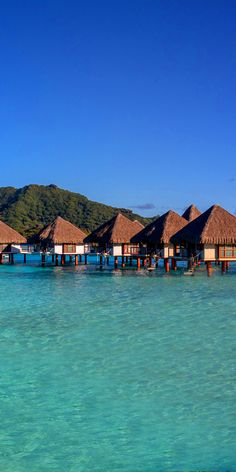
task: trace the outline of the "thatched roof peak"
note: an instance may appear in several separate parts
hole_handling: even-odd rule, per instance
[[[196,218],[201,215],[201,213],[199,209],[193,204],[191,204],[184,212],[182,215],[182,217],[186,219],[188,222],[192,221]]]
[[[27,242],[26,237],[25,239],[22,235],[12,228],[5,223],[1,221],[0,222],[0,243],[3,244],[13,244],[11,243],[19,244],[23,244]]]
[[[97,243],[101,244],[108,243],[129,243],[131,238],[144,227],[142,224],[136,220],[134,221],[129,220],[127,217],[120,213],[119,213],[101,225],[85,238],[85,243]]]
[[[186,225],[187,225],[187,220],[182,217],[172,210],[170,210],[163,215],[159,217],[148,225],[136,235],[132,238],[132,242],[140,243],[163,244],[169,244],[171,236]]]
[[[187,241],[187,242],[199,244],[236,244],[236,217],[218,205],[214,205],[207,210],[177,233],[174,235],[173,240],[177,242]]]
[[[59,216],[52,222],[52,223],[48,225],[42,230],[38,234],[35,239],[37,239],[42,242],[42,241],[46,242],[46,241],[50,242],[54,244],[83,244],[83,241],[86,235],[83,231],[68,221]]]

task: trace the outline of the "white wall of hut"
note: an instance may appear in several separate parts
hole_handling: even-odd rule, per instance
[[[84,249],[84,245],[76,245],[76,250],[71,252],[68,251],[64,252],[64,245],[62,244],[58,244],[54,246],[53,251],[54,254],[77,254],[81,255],[85,253]],[[66,245],[69,246],[71,245]],[[72,244],[71,246],[73,246]]]

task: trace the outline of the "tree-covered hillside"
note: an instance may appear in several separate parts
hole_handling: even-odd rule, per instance
[[[61,189],[54,185],[45,186],[39,185],[31,185],[18,189],[11,187],[4,187],[0,188],[0,219],[5,222],[25,236],[30,236],[49,223],[58,215],[70,221],[87,232],[94,230],[99,225],[120,211],[126,216],[133,220],[137,219],[145,225],[150,221],[150,219],[141,217],[130,210],[120,208],[116,208],[91,201],[82,195]]]

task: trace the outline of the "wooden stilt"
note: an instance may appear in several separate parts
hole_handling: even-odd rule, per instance
[[[14,264],[14,253],[11,253],[10,263],[13,264]]]
[[[140,257],[137,257],[137,267],[139,270],[141,265],[140,261]]]
[[[44,255],[43,253],[41,257],[42,267],[45,267],[46,257],[45,253]]]
[[[78,264],[78,256],[76,253],[75,258],[75,266],[79,265]]]
[[[226,269],[228,272],[229,268],[229,261],[226,261]]]
[[[87,264],[88,257],[87,254],[85,254],[84,263],[86,266]]]
[[[129,263],[131,267],[132,265],[133,259],[130,255],[130,262]]]
[[[169,260],[168,258],[165,258],[164,261],[165,272],[169,273],[168,272],[170,271]]]
[[[118,256],[115,256],[114,259],[114,268],[117,269],[118,269]]]
[[[2,265],[3,261],[3,255],[4,254],[0,253],[0,265]]]
[[[52,256],[52,263],[54,263],[55,257],[53,253]]]
[[[212,263],[209,261],[206,262],[207,275],[210,276],[212,273]]]
[[[106,261],[108,267],[109,265],[109,256],[107,256]]]
[[[69,258],[70,263],[74,262],[73,261],[73,256],[71,254]]]
[[[126,257],[122,256],[122,268],[126,267],[125,266],[125,258]]]
[[[100,263],[100,267],[104,266],[103,265],[103,257],[101,254],[99,258]]]
[[[222,274],[225,273],[226,269],[226,263],[227,262],[223,261],[222,260],[221,269]]]
[[[24,263],[25,265],[27,261],[26,257],[26,254],[24,254],[23,258],[24,256]]]
[[[57,267],[59,264],[59,257],[57,253],[55,259],[56,262],[55,263]]]
[[[65,265],[65,256],[63,253],[61,256],[61,265]]]
[[[176,271],[177,269],[176,260],[177,259],[173,258],[171,260],[171,266],[172,270]]]

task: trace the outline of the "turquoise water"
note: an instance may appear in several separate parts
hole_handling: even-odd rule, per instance
[[[38,471],[104,472],[209,471],[236,471],[235,439],[236,435],[235,339],[236,329],[236,274],[233,270],[223,277],[218,271],[209,279],[201,269],[196,277],[184,277],[180,275],[164,275],[161,270],[154,273],[130,271],[98,271],[83,267],[50,267],[8,266],[0,266],[0,320],[1,324],[0,365],[1,376],[0,471],[9,472]]]

